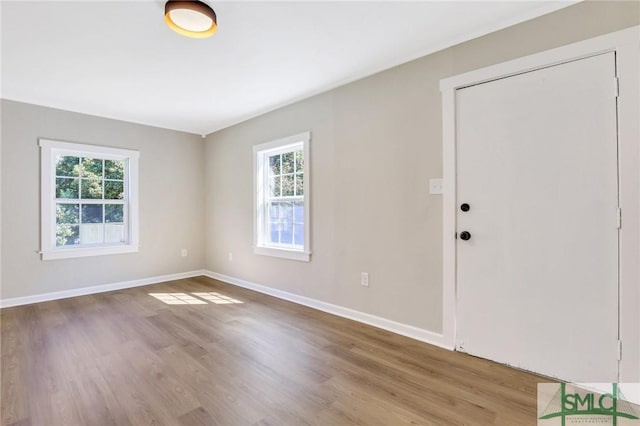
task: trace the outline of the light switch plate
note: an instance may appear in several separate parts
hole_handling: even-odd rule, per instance
[[[429,190],[430,194],[442,194],[443,192],[443,179],[441,178],[437,178],[435,179],[430,179],[429,182]]]

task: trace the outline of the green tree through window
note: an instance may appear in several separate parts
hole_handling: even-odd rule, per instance
[[[57,155],[56,160],[56,246],[69,246],[89,244],[120,243],[124,241],[125,169],[125,162],[121,161],[97,158],[62,155]]]

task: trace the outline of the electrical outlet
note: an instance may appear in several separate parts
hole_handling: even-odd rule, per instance
[[[229,261],[233,261],[233,254],[234,253],[230,252],[228,254],[228,259]]]
[[[361,274],[361,278],[360,282],[362,286],[368,287],[369,285],[369,273],[363,272]]]
[[[182,248],[184,249],[181,249],[181,255],[182,257],[186,257],[188,256],[188,252],[186,248]]]

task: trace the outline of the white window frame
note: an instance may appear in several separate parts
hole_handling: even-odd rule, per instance
[[[255,254],[277,257],[293,260],[309,262],[311,254],[310,215],[310,157],[309,152],[310,132],[305,132],[269,142],[253,146],[254,172],[254,217],[254,238],[253,245]],[[303,192],[304,214],[304,246],[303,250],[267,244],[265,240],[265,222],[266,218],[265,205],[268,178],[267,175],[268,171],[265,165],[267,158],[272,155],[289,151],[300,145],[302,146],[304,160],[303,171],[304,177]]]
[[[40,253],[43,260],[61,259],[137,252],[139,248],[138,170],[139,152],[131,150],[73,143],[44,139],[39,139],[39,145],[41,149],[41,246]],[[125,213],[126,217],[125,228],[125,243],[112,243],[71,247],[56,247],[56,191],[56,170],[54,162],[57,155],[84,157],[94,157],[109,160],[125,161]]]

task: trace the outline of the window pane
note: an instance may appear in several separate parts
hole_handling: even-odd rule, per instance
[[[297,246],[304,246],[304,225],[299,224],[295,224],[294,227],[294,244]]]
[[[103,206],[99,204],[87,204],[82,206],[82,223],[103,223]]]
[[[79,204],[56,204],[56,224],[77,224],[79,221]]]
[[[293,244],[293,224],[295,204],[303,204],[301,203],[297,203],[278,201],[272,201],[269,206],[268,211],[269,217],[267,218],[267,230],[266,235],[269,243],[278,244],[285,244],[289,245]]]
[[[285,196],[293,196],[294,194],[294,175],[285,175],[283,176],[282,177],[282,195]]]
[[[81,198],[86,199],[102,199],[102,180],[92,180],[82,179],[81,186]]]
[[[79,184],[79,179],[69,178],[56,178],[56,198],[63,199],[75,199],[79,198],[78,188]]]
[[[279,214],[279,203],[277,202],[270,202],[268,206],[268,210],[267,211],[268,217],[265,218],[267,222],[274,222],[278,220]]]
[[[281,156],[279,155],[269,156],[269,174],[270,176],[279,175],[280,173],[280,160]]]
[[[110,205],[105,205],[105,222],[110,223],[121,223],[125,221],[123,221],[124,215],[124,206],[119,204],[112,205],[108,204]]]
[[[117,179],[124,180],[124,161],[105,160],[105,178],[110,179]]]
[[[79,234],[79,227],[76,225],[62,224],[56,226],[56,246],[69,246],[76,245],[80,243]]]
[[[56,176],[78,176],[79,166],[79,157],[68,156],[64,156],[56,155]]]
[[[124,182],[120,181],[105,181],[104,186],[105,195],[104,199],[124,199]]]
[[[291,223],[293,220],[293,204],[289,202],[281,202],[280,204],[279,219],[277,219],[281,222],[287,223]]]
[[[105,225],[105,243],[117,243],[125,241],[124,236],[124,225],[120,224],[116,225],[111,224],[109,225]]]
[[[104,242],[104,225],[101,223],[92,223],[88,224],[80,224],[80,244],[99,244]]]
[[[280,234],[280,243],[283,244],[289,244],[289,245],[293,244],[293,225],[292,223],[288,223],[283,225],[282,230]]]
[[[304,223],[304,203],[302,202],[295,202],[294,205],[294,222],[299,224]]]
[[[294,171],[294,155],[293,151],[288,153],[282,154],[282,174],[291,173],[295,172]]]
[[[278,207],[277,203],[269,203],[268,206],[267,210],[267,214],[266,221],[271,221],[278,217]]]
[[[279,177],[269,178],[269,195],[272,197],[277,197],[281,196],[280,187],[280,182],[281,178]]]
[[[295,152],[295,169],[296,173],[302,173],[304,170],[304,164],[303,151],[300,150]]]
[[[81,167],[81,176],[84,177],[99,179],[103,178],[102,168],[103,164],[103,160],[100,159],[84,158],[83,157]]]
[[[296,176],[295,181],[296,179],[295,186],[296,191],[295,195],[303,195],[304,193],[304,175],[302,174],[296,174]]]
[[[269,234],[268,232],[269,239],[268,243],[278,243],[279,241],[279,231],[280,225],[275,223],[270,223],[269,226]]]

